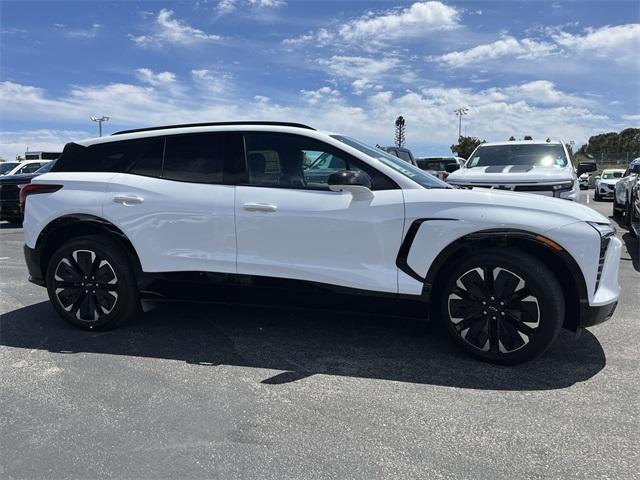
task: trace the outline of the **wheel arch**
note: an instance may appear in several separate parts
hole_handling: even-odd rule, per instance
[[[103,218],[88,214],[69,214],[57,218],[48,223],[42,230],[38,236],[35,247],[39,254],[40,269],[44,273],[51,257],[55,251],[64,241],[84,235],[104,235],[117,242],[130,259],[136,275],[143,271],[136,251],[128,237],[116,226]]]
[[[429,298],[438,298],[440,288],[446,274],[462,255],[468,255],[483,249],[492,247],[511,248],[516,248],[538,259],[551,270],[558,280],[562,288],[566,306],[565,317],[562,326],[573,331],[578,331],[581,323],[581,315],[584,307],[588,305],[588,297],[586,285],[583,274],[574,258],[560,245],[540,235],[528,231],[515,229],[489,229],[468,234],[454,241],[442,250],[432,263],[424,280],[423,294]],[[439,308],[437,302],[432,302],[432,314]]]

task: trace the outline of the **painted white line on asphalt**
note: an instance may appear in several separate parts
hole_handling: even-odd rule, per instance
[[[10,257],[0,257],[0,260],[6,260],[10,259]]]

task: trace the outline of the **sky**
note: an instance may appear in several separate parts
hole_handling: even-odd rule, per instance
[[[405,116],[407,146],[418,155],[448,154],[458,135],[457,108],[467,107],[461,133],[492,141],[527,135],[585,143],[590,135],[640,125],[640,1],[417,1],[374,1],[217,0],[186,2],[108,2],[86,1],[44,2],[0,1],[0,157],[11,159],[27,150],[60,149],[66,142],[97,136],[97,125],[89,117],[106,114],[105,134],[132,127],[195,122],[242,120],[273,120],[302,122],[319,129],[346,134],[374,144],[392,145],[395,117]]]

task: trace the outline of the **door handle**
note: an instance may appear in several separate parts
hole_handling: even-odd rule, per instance
[[[143,203],[144,198],[139,196],[133,195],[123,195],[119,196],[113,196],[113,202],[118,203],[127,206],[135,205]]]
[[[243,206],[244,209],[250,211],[274,212],[277,211],[277,206],[272,204],[260,203],[245,203]]]

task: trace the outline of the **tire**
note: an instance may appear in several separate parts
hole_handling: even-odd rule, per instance
[[[613,217],[618,219],[622,217],[623,215],[623,209],[617,201],[617,198],[614,192],[613,203]]]
[[[441,318],[445,324],[445,328],[459,346],[479,359],[493,363],[512,365],[532,360],[546,351],[555,340],[564,322],[565,303],[560,284],[548,268],[535,258],[523,252],[511,252],[496,248],[479,251],[462,260],[452,268],[444,283],[440,300]]]
[[[57,312],[68,322],[81,329],[108,330],[134,318],[139,312],[139,295],[135,275],[132,269],[130,260],[119,244],[105,236],[97,235],[90,235],[76,238],[65,242],[50,258],[46,272],[46,282],[49,298]]]
[[[597,192],[597,191],[598,190],[594,191],[594,201],[600,201],[600,197]]]

